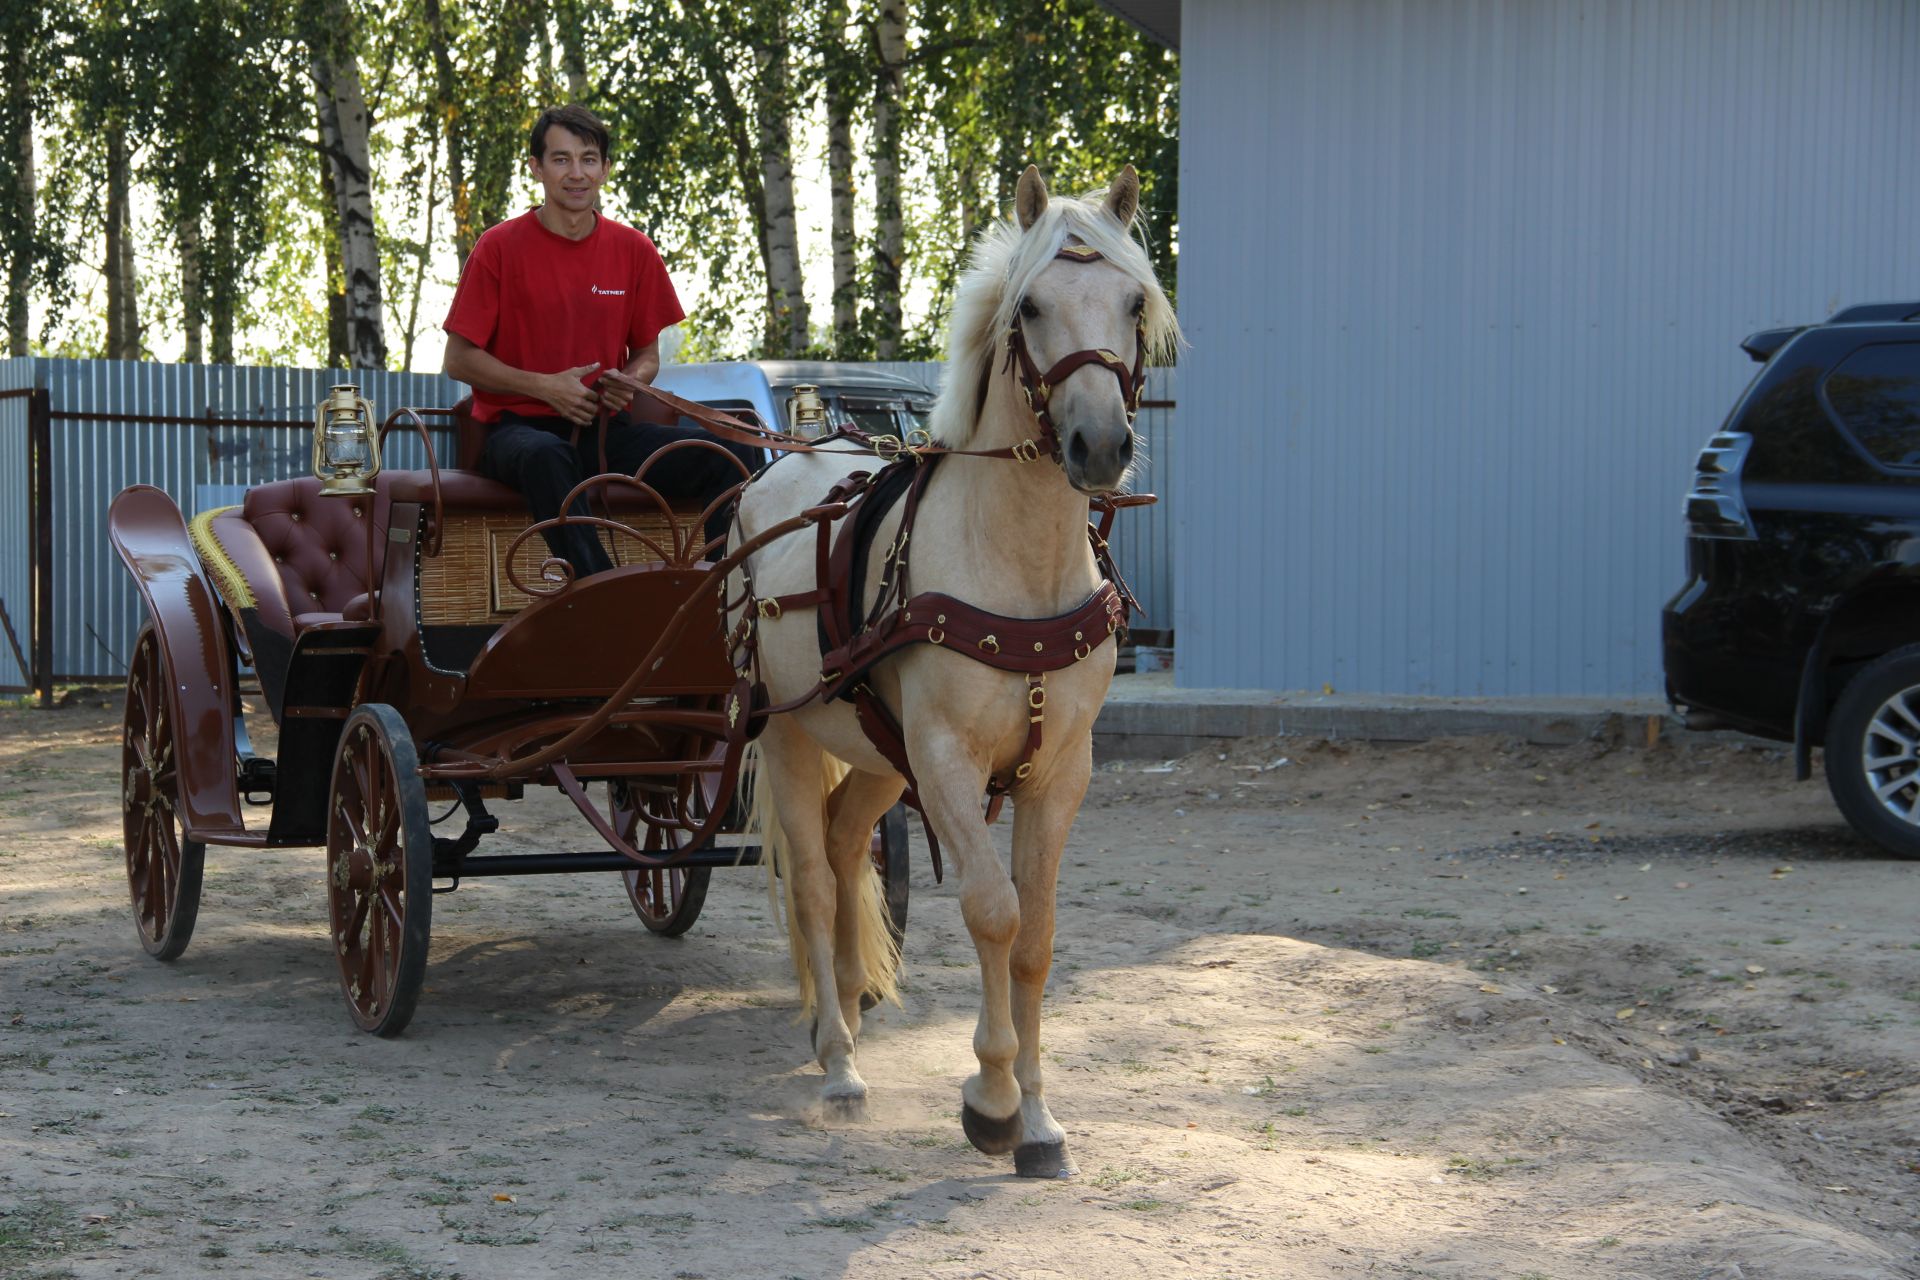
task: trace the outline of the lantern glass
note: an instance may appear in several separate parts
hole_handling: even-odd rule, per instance
[[[368,459],[367,439],[363,425],[355,417],[343,421],[330,422],[324,434],[325,460],[329,468],[338,473],[356,473],[364,470]]]

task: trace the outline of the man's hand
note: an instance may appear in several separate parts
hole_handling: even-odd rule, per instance
[[[643,383],[619,370],[609,370],[596,385],[600,404],[608,413],[619,413],[627,407]]]
[[[583,379],[600,369],[598,362],[545,376],[539,398],[551,406],[566,420],[576,425],[586,425],[594,422],[600,406],[600,399],[596,392],[585,385]]]

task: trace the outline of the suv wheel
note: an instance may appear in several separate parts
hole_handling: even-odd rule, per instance
[[[1880,657],[1849,681],[1832,710],[1827,728],[1824,762],[1829,789],[1842,813],[1857,831],[1899,858],[1920,858],[1920,645],[1910,645]]]

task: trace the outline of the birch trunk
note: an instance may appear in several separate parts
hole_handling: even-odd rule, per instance
[[[425,224],[418,254],[404,339],[403,370],[411,370],[415,343],[419,331],[418,321],[427,263],[431,249],[434,231],[434,217],[437,206],[437,170],[439,151],[437,140],[430,139],[429,164],[425,188],[426,196]]]
[[[31,95],[24,47],[9,49],[6,59],[7,92],[11,117],[18,128],[15,189],[9,194],[15,203],[14,228],[15,242],[8,246],[9,271],[7,285],[6,325],[10,355],[27,356],[29,336],[29,298],[33,263],[37,188]]]
[[[318,94],[322,149],[332,170],[335,205],[346,298],[348,367],[359,369],[384,369],[388,360],[382,312],[380,264],[372,204],[368,138],[369,124],[357,62],[348,33],[352,30],[345,0],[328,0],[323,9],[330,35],[314,42],[312,70]]]
[[[899,171],[900,132],[899,104],[903,65],[905,58],[906,0],[880,0],[874,30],[877,59],[874,102],[873,161],[877,231],[873,267],[874,304],[877,313],[876,356],[883,361],[897,358],[901,333],[901,268],[904,250]]]
[[[208,293],[208,312],[211,335],[211,357],[214,364],[235,364],[234,340],[236,300],[232,220],[216,216],[213,220],[213,253],[215,260],[226,265],[216,273]]]
[[[112,359],[138,359],[140,354],[140,328],[138,319],[137,288],[130,205],[129,159],[123,126],[116,123],[106,128],[107,168],[106,248],[107,310],[106,358]]]
[[[833,276],[833,351],[837,359],[850,359],[856,339],[857,320],[856,239],[852,120],[854,94],[848,83],[844,34],[848,19],[847,5],[838,2],[825,5],[821,37],[825,63],[825,98],[828,132],[828,155],[831,220],[830,238]]]
[[[755,51],[759,74],[755,85],[763,198],[765,202],[764,237],[772,307],[768,327],[768,352],[775,356],[799,356],[809,345],[809,312],[804,290],[798,243],[792,175],[788,44],[784,17],[772,17],[768,43]]]
[[[206,312],[203,263],[204,255],[199,214],[197,210],[181,209],[176,222],[176,240],[179,256],[183,330],[185,335],[185,344],[181,359],[182,363],[200,363],[204,362],[203,323]]]
[[[467,147],[462,112],[459,106],[458,83],[453,65],[447,32],[439,0],[424,0],[424,13],[431,42],[436,74],[437,101],[436,108],[444,127],[449,184],[452,199],[453,237],[459,268],[463,269],[480,229],[474,216],[472,195],[467,172]]]
[[[725,134],[729,142],[744,201],[754,221],[756,245],[759,249],[766,286],[766,313],[770,318],[775,314],[777,305],[773,285],[772,265],[768,257],[767,203],[762,176],[749,135],[746,115],[735,94],[727,71],[725,58],[715,40],[704,39],[697,42],[696,53],[709,83]]]

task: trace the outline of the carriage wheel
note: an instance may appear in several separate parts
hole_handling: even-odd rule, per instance
[[[660,936],[675,937],[685,933],[696,921],[705,903],[711,875],[711,868],[645,868],[636,866],[620,872],[629,900],[645,927]],[[640,822],[636,804],[647,805],[654,794],[617,781],[610,784],[614,827],[630,843],[635,839]],[[649,853],[663,853],[679,846],[677,841],[658,828],[648,827],[642,848]]]
[[[385,704],[362,704],[351,713],[342,732],[332,775],[327,844],[330,935],[351,1017],[361,1029],[387,1038],[401,1033],[414,1012],[426,968],[432,900],[432,839],[425,796],[411,734],[397,710]]]
[[[179,811],[179,763],[167,690],[169,677],[155,631],[149,624],[139,633],[129,671],[123,722],[122,766],[126,865],[135,919],[144,950],[159,960],[170,961],[184,953],[197,919],[203,878],[204,844],[186,839]]]
[[[889,916],[896,943],[904,940],[908,914],[910,854],[908,832],[907,805],[899,802],[885,814],[875,828],[871,844],[872,858],[882,877]]]

